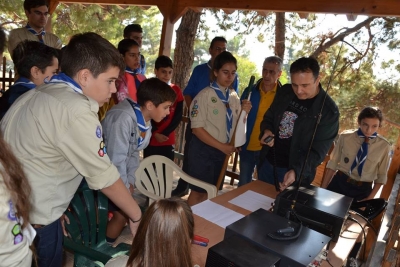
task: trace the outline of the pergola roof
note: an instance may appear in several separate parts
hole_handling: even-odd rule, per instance
[[[398,0],[320,0],[309,0],[307,1],[293,0],[270,1],[266,0],[249,0],[251,1],[235,0],[210,1],[204,0],[91,0],[49,0],[51,12],[59,2],[68,3],[98,4],[103,5],[123,5],[152,6],[158,6],[163,14],[167,12],[171,14],[172,22],[174,22],[189,8],[196,10],[200,10],[203,8],[214,8],[226,10],[238,10],[283,11],[305,13],[323,13],[346,14],[363,15],[386,16],[400,16],[400,5]]]
[[[267,15],[269,11],[294,12],[298,12],[301,18],[306,18],[308,13],[322,13],[347,14],[349,20],[354,20],[357,15],[382,16],[400,16],[400,7],[399,0],[307,0],[309,1],[291,0],[272,1],[270,0],[221,0],[217,1],[203,0],[49,0],[49,10],[51,14],[60,2],[65,3],[93,4],[104,5],[113,5],[124,6],[128,5],[145,6],[157,6],[164,17],[162,29],[160,48],[160,54],[169,55],[170,53],[174,24],[189,8],[199,12],[204,8],[211,8],[222,9],[227,13],[231,13],[235,10],[253,10],[259,12],[260,15]]]

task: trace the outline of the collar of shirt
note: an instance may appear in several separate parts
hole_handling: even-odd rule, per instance
[[[126,66],[125,71],[126,72],[132,74],[137,74],[138,73],[138,69],[132,70],[130,67]]]
[[[30,89],[32,89],[36,87],[36,85],[31,81],[30,80],[23,77],[19,77],[15,82],[14,85],[21,85]]]
[[[51,79],[46,83],[64,83],[71,87],[74,91],[78,93],[83,94],[82,88],[81,88],[79,84],[70,77],[63,73],[60,73],[56,75],[53,75]]]
[[[265,93],[263,89],[264,83],[264,81],[261,81],[259,85],[259,88],[258,88],[260,92],[260,94],[264,95],[265,94],[269,92],[277,93],[276,92],[278,84],[277,82],[274,87],[271,91],[266,92]]]
[[[28,23],[25,27],[27,28],[27,30],[37,36],[39,35],[43,35],[42,36],[46,34],[45,30],[43,27],[42,30],[39,32],[35,31]]]
[[[211,64],[210,66],[211,61],[210,59],[207,63],[208,68],[211,70],[212,68]]]

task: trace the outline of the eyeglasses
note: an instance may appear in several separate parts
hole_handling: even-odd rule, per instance
[[[38,16],[42,16],[49,17],[50,15],[50,13],[48,12],[44,12],[44,13],[37,10],[33,11],[34,14]]]
[[[227,51],[226,47],[216,47],[215,50],[219,52],[222,52]]]

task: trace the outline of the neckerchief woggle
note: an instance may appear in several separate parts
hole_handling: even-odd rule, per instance
[[[149,131],[150,126],[147,126],[143,115],[138,104],[133,101],[129,99],[127,99],[128,101],[131,105],[135,113],[137,119],[137,123],[140,133],[138,136],[138,149],[140,149],[145,139],[146,133],[148,129]]]
[[[215,80],[214,82],[210,84],[210,87],[214,90],[221,101],[225,104],[226,108],[226,115],[227,133],[226,131],[227,138],[227,142],[231,141],[230,140],[230,132],[232,127],[233,119],[232,111],[230,107],[229,106],[229,100],[230,92],[229,88],[226,88],[225,96],[224,94],[221,90]]]
[[[358,166],[357,168],[359,176],[361,177],[364,164],[367,158],[368,152],[368,141],[363,141],[363,142],[352,165],[350,170],[350,174],[356,166]],[[357,134],[359,138],[363,138],[364,139],[368,138],[369,139],[373,139],[377,137],[377,132],[373,133],[370,137],[365,137],[360,128],[357,130]]]
[[[40,38],[39,36],[43,37],[46,33],[44,29],[44,27],[40,33],[39,31],[39,33],[32,28],[28,23],[25,27],[27,28],[27,30],[36,36],[38,36],[38,38],[41,43],[44,43],[43,38]]]
[[[82,94],[84,93],[78,83],[71,78],[65,74],[61,72],[61,73],[52,76],[51,80],[45,83],[64,83],[68,85],[70,87],[76,92]]]
[[[13,85],[21,85],[27,88],[32,89],[36,87],[36,85],[31,81],[30,80],[23,77],[21,77],[17,79]]]

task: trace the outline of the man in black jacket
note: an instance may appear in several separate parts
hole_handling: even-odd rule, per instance
[[[287,84],[278,91],[271,106],[265,114],[260,126],[260,141],[263,146],[260,157],[261,161],[258,174],[260,180],[273,184],[278,184],[281,191],[300,179],[300,171],[305,161],[302,184],[308,185],[313,181],[317,167],[323,160],[338,132],[339,124],[339,112],[337,106],[321,87],[319,73],[319,63],[313,58],[301,58],[292,63],[290,70],[292,84]],[[274,137],[271,141],[265,142],[268,136]],[[308,159],[306,159],[309,149],[310,153]],[[315,136],[312,142],[314,130]]]

